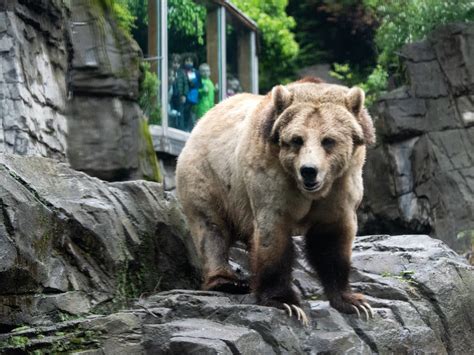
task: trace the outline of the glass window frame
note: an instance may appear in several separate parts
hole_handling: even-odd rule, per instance
[[[169,126],[168,115],[168,92],[169,88],[168,77],[169,54],[168,49],[168,0],[155,0],[156,6],[156,22],[157,74],[159,82],[157,90],[161,106],[161,125],[150,125],[150,132],[153,138],[154,147],[155,151],[178,156],[189,137],[190,133]],[[218,58],[218,102],[225,100],[227,90],[226,59],[226,15],[235,16],[231,13],[228,13],[225,4],[229,2],[207,1],[212,4],[217,12],[218,42],[217,56]],[[256,30],[249,28],[250,42],[251,93],[258,94],[258,65],[257,42],[257,35]],[[234,4],[230,6],[235,8]]]

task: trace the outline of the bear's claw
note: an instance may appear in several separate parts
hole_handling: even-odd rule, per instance
[[[374,316],[374,312],[372,308],[367,302],[364,302],[356,306],[355,305],[351,305],[351,307],[355,312],[356,313],[358,318],[361,318],[361,314],[359,310],[359,309],[363,311],[366,317],[367,322],[371,317],[373,320]],[[370,313],[370,317],[369,315]]]
[[[289,305],[287,303],[283,303],[283,305],[289,316],[292,317],[293,314],[292,309],[293,309],[298,320],[299,321],[305,326],[309,326],[309,320],[307,316],[303,310],[299,307],[293,304]]]
[[[334,308],[343,313],[351,314],[352,313],[357,313],[357,318],[362,319],[361,314],[363,313],[367,322],[370,318],[374,318],[375,313],[371,306],[367,302],[362,294],[356,293],[346,292],[341,294],[337,297],[330,299],[330,305]]]

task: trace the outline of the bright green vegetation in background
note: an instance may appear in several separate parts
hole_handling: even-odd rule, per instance
[[[204,42],[206,13],[206,8],[192,0],[168,0],[168,27],[182,37],[190,37],[196,40],[201,46]],[[127,30],[133,34],[134,38],[138,41],[142,48],[146,47],[146,38],[148,22],[148,0],[99,0],[113,3],[115,11],[119,20]]]
[[[368,107],[372,106],[380,95],[387,88],[389,73],[379,64],[375,67],[368,77],[364,78],[358,73],[351,70],[349,64],[343,64],[333,63],[334,70],[330,71],[330,75],[351,87],[354,86],[358,86],[363,89],[366,95],[366,104]]]
[[[334,64],[334,71],[330,74],[349,85],[358,85],[366,91],[369,107],[387,87],[389,75],[393,75],[396,81],[403,83],[404,79],[402,74],[403,68],[399,52],[403,45],[425,39],[427,35],[437,27],[444,24],[455,22],[466,22],[474,20],[474,2],[469,0],[363,0],[364,5],[373,15],[379,24],[375,34],[375,43],[377,51],[376,65],[365,79],[358,81],[354,79],[359,76],[346,65]]]
[[[232,0],[237,7],[258,24],[261,37],[261,47],[259,56],[260,86],[262,93],[268,90],[275,84],[288,82],[295,78],[295,72],[301,67],[328,61],[335,62],[332,74],[346,84],[361,86],[366,92],[369,105],[373,103],[388,86],[388,76],[393,76],[397,85],[403,83],[403,66],[398,53],[404,44],[422,40],[437,26],[452,22],[465,22],[474,20],[474,2],[470,0],[343,0],[335,2],[331,0]],[[200,45],[204,43],[206,9],[192,0],[169,0],[169,28],[182,40],[174,42],[183,44],[196,43]],[[147,8],[148,0],[93,0],[100,3],[106,8],[112,9],[121,27],[132,33],[142,47],[146,49]],[[339,38],[353,31],[353,40],[348,43],[363,43],[374,49],[367,52],[365,58],[352,50],[343,52]],[[325,17],[324,21],[319,17],[322,13]],[[151,82],[149,77],[145,83]]]
[[[101,6],[102,10],[111,12],[120,27],[127,36],[132,36],[132,31],[138,28],[138,26],[144,26],[148,21],[147,16],[143,18],[147,13],[147,0],[94,0],[97,5]],[[149,124],[161,124],[161,109],[157,95],[157,90],[159,83],[156,73],[151,72],[150,64],[146,62],[140,63],[141,79],[139,85],[139,96],[138,101],[142,110],[149,119]]]
[[[205,44],[204,43],[206,12],[206,8],[197,4],[192,0],[168,0],[168,27],[173,29],[176,32],[180,32],[182,36],[195,37],[199,45]],[[131,2],[135,0],[127,0]]]
[[[156,73],[152,72],[150,68],[150,64],[147,62],[142,62],[141,64],[142,78],[139,87],[139,104],[142,110],[149,120],[149,124],[161,124],[161,107],[159,103],[159,99],[157,96],[157,90],[159,83]]]
[[[465,22],[474,20],[474,1],[468,0],[364,0],[364,4],[374,12],[376,17],[380,21],[380,25],[377,30],[375,40],[379,52],[377,60],[380,65],[386,69],[399,66],[397,51],[406,43],[410,43],[424,39],[428,33],[440,25],[453,22]]]
[[[131,31],[134,25],[135,18],[132,14],[128,9],[125,3],[128,0],[92,0],[92,4],[100,6],[103,11],[111,12],[117,21],[119,27],[123,29],[125,33],[130,34]]]
[[[262,37],[262,46],[259,57],[260,85],[261,91],[265,92],[278,83],[283,83],[291,80],[291,72],[296,58],[299,52],[299,46],[295,39],[295,34],[292,32],[296,25],[295,20],[287,14],[286,9],[289,0],[233,0],[233,3],[248,16],[257,23]]]
[[[260,86],[264,92],[277,83],[291,80],[292,69],[299,50],[298,44],[292,31],[296,25],[294,19],[285,12],[289,0],[234,0],[233,3],[243,12],[257,23],[262,37],[259,68],[260,72]],[[205,40],[205,28],[206,10],[204,6],[198,4],[193,0],[168,0],[168,19],[169,29],[173,31],[173,41],[170,45],[184,44],[193,45],[203,45]],[[147,10],[148,0],[109,0],[100,0],[103,1],[114,2],[115,12],[122,27],[131,32],[142,48],[146,48],[146,29],[148,25]],[[190,48],[185,51],[192,51],[196,48]],[[131,23],[130,18],[134,19]]]

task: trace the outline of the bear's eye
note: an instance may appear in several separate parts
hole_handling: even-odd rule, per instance
[[[329,150],[333,148],[336,144],[336,142],[333,138],[325,137],[321,142],[322,145],[324,149]]]
[[[298,147],[303,145],[304,143],[304,141],[302,137],[300,136],[296,136],[291,139],[291,144],[294,146]]]

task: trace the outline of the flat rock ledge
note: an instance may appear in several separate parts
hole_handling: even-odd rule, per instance
[[[238,296],[214,292],[175,290],[152,294],[137,299],[132,307],[109,315],[91,315],[50,325],[18,328],[6,334],[0,334],[1,349],[5,354],[74,352],[81,354],[304,354],[336,353],[367,354],[407,353],[468,354],[474,347],[474,269],[442,242],[423,235],[410,235],[392,236],[375,235],[356,238],[351,279],[353,289],[366,294],[375,312],[374,320],[359,319],[354,315],[344,315],[330,307],[315,276],[301,257],[301,239],[296,236],[295,241],[300,254],[294,273],[294,284],[304,298],[303,307],[311,319],[310,327],[304,327],[294,318],[290,318],[281,310],[256,305],[250,295]],[[237,246],[232,251],[233,264],[242,272],[246,274],[246,250]]]

